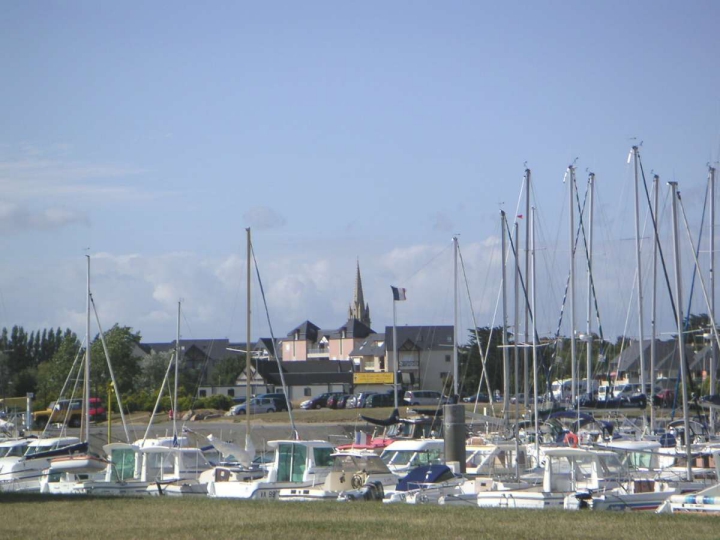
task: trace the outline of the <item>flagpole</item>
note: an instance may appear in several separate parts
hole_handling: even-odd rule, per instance
[[[398,347],[397,343],[396,322],[396,301],[393,295],[393,340],[394,358],[393,381],[394,403],[394,407],[397,411],[398,407],[398,399],[397,376],[397,372],[399,368]]]

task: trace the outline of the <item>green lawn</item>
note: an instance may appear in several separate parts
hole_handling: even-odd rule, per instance
[[[600,539],[716,539],[720,537],[720,518],[677,515],[659,515],[642,513],[611,513],[505,510],[483,510],[476,508],[449,508],[433,506],[387,505],[379,503],[287,503],[199,499],[145,498],[119,499],[25,496],[0,494],[0,507],[3,518],[0,534],[2,539],[139,539],[156,538],[217,540],[246,538],[254,540],[268,539],[307,540],[332,539],[387,539],[435,540],[448,538],[533,540],[567,538]]]

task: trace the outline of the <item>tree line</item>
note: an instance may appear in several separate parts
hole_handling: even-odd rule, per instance
[[[23,397],[28,393],[35,394],[36,408],[41,408],[60,398],[79,398],[82,394],[82,381],[84,377],[85,342],[69,329],[45,329],[28,332],[21,326],[13,326],[11,331],[4,327],[0,333],[0,397]],[[91,395],[106,399],[111,378],[105,351],[109,355],[118,391],[130,410],[147,410],[152,408],[162,385],[171,357],[171,353],[152,353],[148,355],[140,348],[141,334],[129,327],[116,324],[103,334],[104,343],[97,334],[92,340],[90,349],[91,363]],[[178,383],[180,399],[191,403],[201,380],[207,380],[212,384],[232,384],[244,367],[244,359],[232,359],[221,361],[210,377],[205,377],[202,368],[192,369],[181,366]],[[174,384],[171,378],[168,384]]]

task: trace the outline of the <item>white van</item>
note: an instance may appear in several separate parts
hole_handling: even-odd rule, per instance
[[[410,390],[405,392],[403,399],[406,405],[438,405],[445,402],[445,401],[441,393],[436,391]]]
[[[554,400],[559,401],[563,401],[570,398],[572,391],[572,379],[564,379],[562,380],[556,380],[551,383],[551,389],[552,395]]]

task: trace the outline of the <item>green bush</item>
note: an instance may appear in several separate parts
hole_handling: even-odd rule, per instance
[[[228,410],[233,404],[232,398],[225,395],[216,394],[203,399],[205,400],[205,408],[224,410]]]

